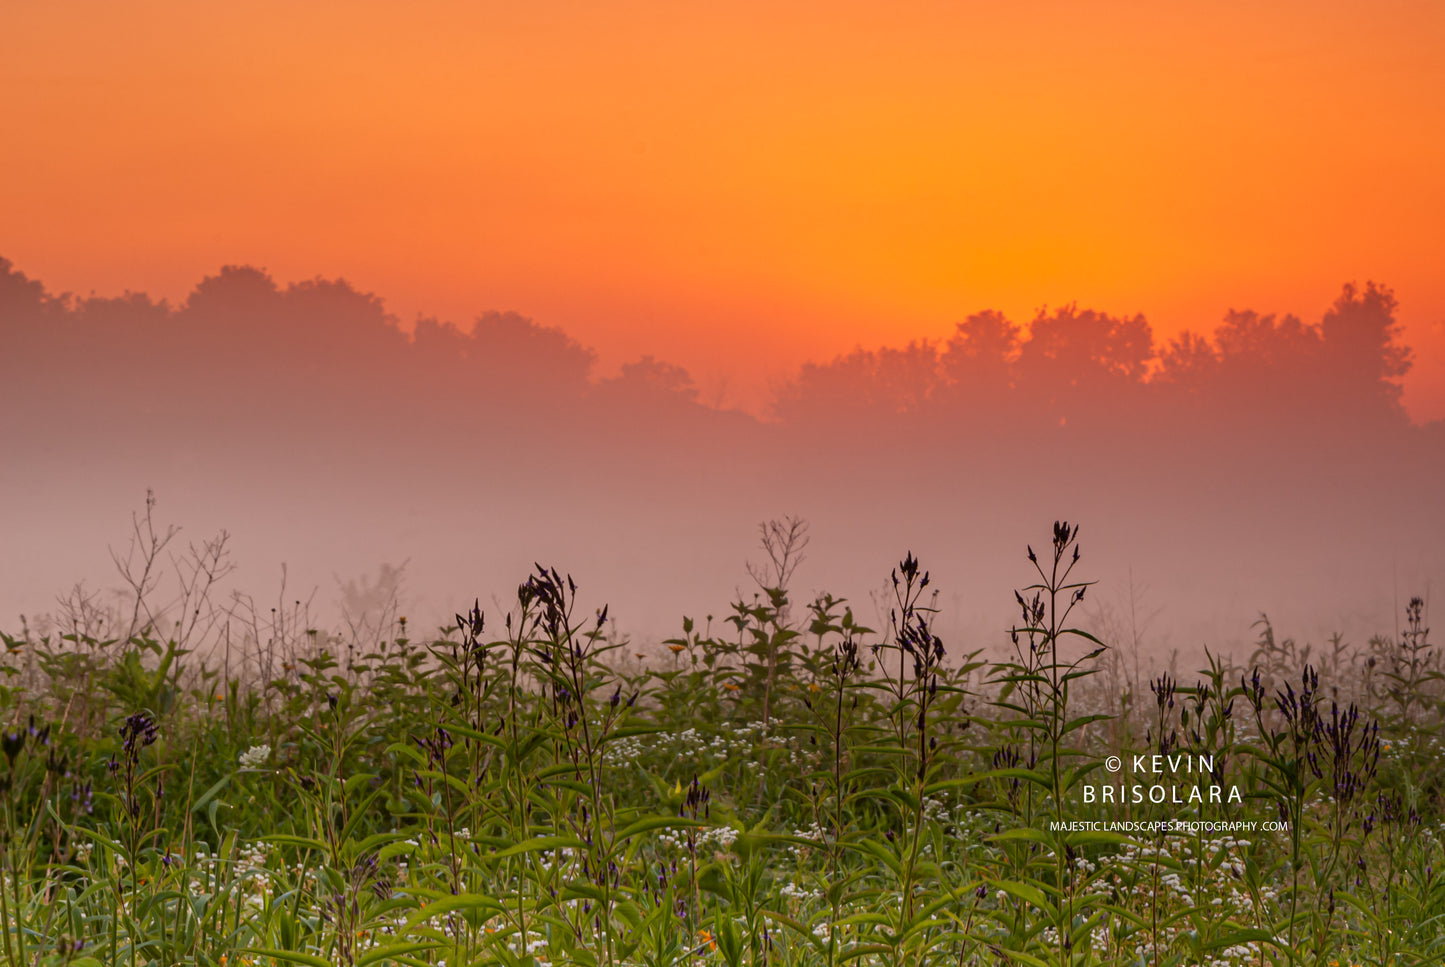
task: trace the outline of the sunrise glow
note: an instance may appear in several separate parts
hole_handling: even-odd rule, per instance
[[[464,325],[487,309],[515,309],[599,349],[605,371],[647,352],[686,367],[715,400],[759,409],[769,381],[850,348],[945,337],[966,314],[993,307],[1024,323],[1041,307],[1070,304],[1148,317],[1159,335],[1214,328],[1229,307],[1318,315],[1346,281],[1392,285],[1415,360],[1404,402],[1417,421],[1445,416],[1445,300],[1438,229],[1445,221],[1444,9],[1433,3],[1148,4],[638,3],[502,3],[12,4],[0,29],[2,255],[55,290],[116,295],[128,288],[182,302],[197,279],[225,264],[259,264],[284,281],[338,275],[381,296],[406,327],[422,314]]]

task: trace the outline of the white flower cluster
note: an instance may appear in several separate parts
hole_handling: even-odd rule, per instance
[[[242,769],[258,769],[264,766],[271,756],[271,748],[268,744],[253,745],[239,756],[239,764]]]
[[[724,851],[729,850],[737,837],[738,831],[730,826],[721,826],[707,830],[699,837],[699,842],[712,844]]]
[[[666,753],[680,760],[725,763],[731,758],[742,758],[745,764],[764,735],[764,728],[759,724],[746,724],[735,726],[721,724],[715,733],[709,734],[694,728],[645,736],[630,736],[618,739],[608,744],[603,754],[603,763],[611,768],[629,764],[649,752]]]
[[[1248,840],[1229,837],[1201,841],[1198,856],[1191,840],[1175,840],[1163,848],[1147,845],[1127,845],[1118,853],[1099,858],[1103,881],[1124,897],[1143,904],[1161,903],[1173,909],[1193,906],[1201,890],[1216,918],[1248,919],[1255,914],[1256,893],[1267,917],[1279,912],[1269,908],[1278,903],[1278,887],[1263,883],[1252,889],[1246,881],[1245,851],[1253,844]],[[1252,941],[1219,951],[1200,967],[1234,967],[1258,957],[1258,945]],[[1173,944],[1181,930],[1176,924],[1161,930],[1161,945]],[[1081,863],[1080,872],[1089,872]]]
[[[694,841],[699,851],[710,849],[716,852],[727,852],[738,837],[738,831],[730,826],[719,826],[694,832]],[[688,831],[665,829],[658,833],[659,843],[678,849],[686,848]]]
[[[780,893],[786,898],[804,903],[816,902],[822,898],[822,890],[811,890],[789,879],[780,889]]]

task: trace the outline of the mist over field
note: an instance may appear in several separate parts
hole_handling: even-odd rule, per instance
[[[305,604],[315,625],[341,631],[359,607],[392,603],[424,634],[477,599],[506,602],[537,561],[575,577],[584,607],[602,607],[642,648],[678,631],[683,616],[725,618],[731,601],[758,591],[759,523],[794,515],[808,522],[810,540],[790,588],[799,606],[824,590],[848,598],[863,623],[881,626],[876,601],[892,566],[911,550],[933,574],[949,654],[999,646],[1015,616],[1012,592],[1031,578],[1025,547],[1046,544],[1056,518],[1080,523],[1091,625],[1121,646],[1137,641],[1156,658],[1207,646],[1246,658],[1254,621],[1266,611],[1280,633],[1320,644],[1335,631],[1354,644],[1394,630],[1410,595],[1428,596],[1445,574],[1445,422],[1412,424],[1399,402],[1413,359],[1397,325],[1395,293],[1381,284],[1347,285],[1287,314],[1220,307],[1217,329],[1158,341],[1147,319],[1079,305],[1045,309],[1034,320],[963,311],[953,337],[815,360],[779,386],[761,415],[709,407],[686,370],[646,355],[601,378],[595,353],[557,328],[511,313],[482,313],[471,325],[424,319],[405,329],[376,296],[331,279],[286,284],[255,268],[227,267],[199,281],[184,302],[62,295],[0,260],[0,512],[6,552],[0,559],[0,628],[42,627],[78,602],[76,582],[113,605],[133,519],[154,491],[156,525],[182,527],[168,553],[228,531],[232,570],[211,594],[219,602],[250,594],[259,613]],[[168,555],[159,596],[175,581]]]

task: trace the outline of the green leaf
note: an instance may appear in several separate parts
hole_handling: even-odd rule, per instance
[[[294,963],[305,964],[309,967],[334,967],[331,963],[317,956],[298,952],[267,948],[244,948],[243,953],[257,957],[264,957]]]
[[[287,834],[274,834],[260,838],[261,841],[278,845],[289,846],[327,852],[329,848],[324,842],[310,838]]]
[[[442,945],[436,942],[430,943],[400,942],[372,949],[357,959],[357,967],[368,967],[372,964],[434,949]]]
[[[1007,962],[1011,963],[1015,961],[1035,967],[1051,967],[1046,962],[1038,958],[1020,951],[999,947],[1000,951],[1005,957]]]
[[[1040,889],[1032,885],[1015,881],[1003,880],[989,880],[993,885],[1016,898],[1021,899],[1046,912],[1053,918],[1057,919],[1057,910]]]
[[[1067,734],[1094,722],[1110,720],[1113,716],[1106,714],[1088,714],[1076,718],[1066,723],[1063,728],[1060,734]]]
[[[228,774],[211,786],[191,807],[191,812],[199,812],[210,804],[228,784],[236,773],[232,772]]]
[[[477,894],[463,894],[456,896],[439,896],[423,905],[407,920],[402,929],[403,934],[412,931],[420,924],[434,917],[459,910],[474,909],[483,909],[496,913],[502,913],[506,910],[499,901],[489,896]],[[419,894],[435,895],[435,891],[415,891]]]

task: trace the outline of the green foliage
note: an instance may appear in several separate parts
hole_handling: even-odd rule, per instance
[[[0,703],[0,953],[6,964],[327,965],[872,965],[1240,965],[1437,964],[1445,954],[1445,865],[1439,840],[1441,666],[1414,601],[1402,639],[1313,657],[1265,623],[1247,668],[1213,655],[1192,687],[1165,673],[1151,683],[1154,701],[1120,700],[1106,648],[1077,618],[1090,583],[1078,579],[1078,529],[1060,522],[1022,590],[1009,655],[990,661],[941,641],[929,574],[910,553],[893,571],[886,628],[865,628],[843,600],[823,594],[795,613],[783,585],[736,603],[721,626],[689,619],[651,662],[610,631],[605,609],[583,610],[572,578],[538,566],[508,610],[490,621],[477,605],[427,643],[411,641],[400,618],[388,640],[342,653],[319,633],[261,678],[220,673],[179,640],[8,636]],[[1110,760],[1202,762],[1178,783],[1240,789],[1230,802],[1100,799],[1098,789],[1128,783]],[[1159,820],[1280,822],[1282,829],[1244,834],[1158,827]]]

